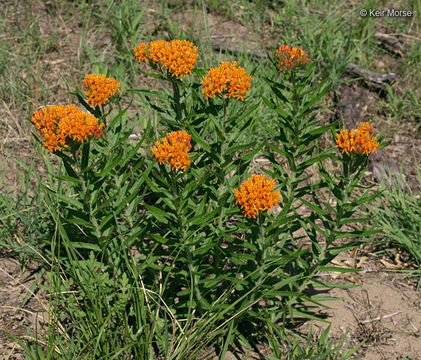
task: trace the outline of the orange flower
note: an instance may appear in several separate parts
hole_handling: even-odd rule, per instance
[[[177,131],[168,133],[166,137],[162,138],[162,143],[158,141],[154,144],[157,146],[150,148],[154,155],[156,159],[161,165],[163,161],[171,166],[172,170],[177,169],[181,169],[185,172],[190,164],[189,156],[189,152],[191,148],[191,136],[185,131]]]
[[[148,58],[148,51],[149,45],[146,43],[141,42],[138,46],[133,48],[135,58],[140,62],[147,62]]]
[[[217,94],[223,93],[224,90],[228,94],[229,98],[234,97],[239,100],[239,99],[244,100],[244,96],[249,90],[251,86],[250,81],[253,77],[247,76],[245,70],[241,67],[237,67],[237,62],[233,61],[231,65],[227,62],[222,62],[218,68],[211,68],[208,72],[208,76],[203,78],[202,84],[204,88],[202,91],[206,96],[207,99],[213,97]]]
[[[191,42],[184,40],[172,40],[171,42],[160,40],[151,42],[149,44],[145,43],[141,43],[133,49],[136,59],[140,62],[146,62],[149,60],[154,64],[159,63],[164,68],[170,72],[172,76],[182,77],[188,74],[191,74],[196,62],[198,56],[197,54],[198,48]]]
[[[372,137],[373,130],[373,126],[370,126],[369,121],[364,123],[359,123],[358,129],[344,130],[340,131],[340,133],[336,135],[336,147],[340,148],[342,153],[355,152],[368,155],[373,152],[378,150],[377,149],[380,144],[376,141],[376,137]]]
[[[304,50],[300,48],[291,47],[287,45],[282,45],[275,51],[275,57],[277,60],[280,71],[292,70],[293,68],[297,68],[303,65],[308,63],[308,59]]]
[[[88,74],[83,81],[88,103],[92,106],[99,106],[106,103],[111,96],[115,95],[118,89],[121,93],[120,89],[120,84],[116,80],[112,78],[108,78],[102,74]]]
[[[99,138],[103,133],[102,129],[104,124],[98,124],[98,119],[88,113],[83,112],[74,105],[54,105],[45,107],[34,113],[32,121],[38,130],[38,136],[43,135],[44,139],[43,145],[50,151],[60,150],[64,148],[68,147],[67,140],[77,141],[83,143],[91,135]]]
[[[253,217],[255,218],[259,211],[268,211],[276,205],[281,199],[279,191],[274,191],[275,180],[271,179],[266,179],[264,175],[251,175],[253,176],[246,181],[238,188],[234,189],[234,194],[237,199],[235,204],[240,204],[246,217]]]

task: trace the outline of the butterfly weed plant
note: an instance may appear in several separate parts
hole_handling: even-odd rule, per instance
[[[43,353],[44,358],[195,359],[210,345],[217,344],[220,358],[224,358],[229,347],[234,341],[250,348],[259,342],[269,344],[274,360],[283,358],[282,344],[292,336],[299,338],[294,326],[304,319],[320,320],[315,313],[323,298],[311,294],[310,289],[336,286],[322,281],[318,276],[321,271],[350,271],[330,266],[330,262],[340,253],[360,244],[376,230],[355,226],[366,220],[357,216],[359,207],[378,196],[361,185],[369,154],[381,147],[370,124],[362,122],[358,129],[338,130],[336,122],[323,126],[317,119],[318,103],[331,89],[330,81],[310,82],[313,66],[304,50],[283,45],[274,53],[272,76],[263,78],[270,92],[268,97],[253,98],[253,82],[260,74],[250,73],[235,61],[220,63],[209,69],[199,69],[200,52],[194,44],[184,40],[160,41],[138,44],[132,54],[141,63],[148,63],[153,72],[139,71],[139,76],[152,76],[166,84],[167,92],[144,89],[120,89],[119,81],[103,74],[86,75],[83,89],[74,93],[84,111],[75,105],[51,105],[34,112],[32,119],[48,173],[47,180],[39,178],[45,193],[46,206],[55,224],[55,233],[47,237],[51,262],[49,289],[54,295],[51,299],[50,327],[43,342],[21,342],[26,352],[33,355]],[[130,102],[124,109],[120,104],[122,97],[142,99],[157,114],[158,122],[146,126],[135,142],[130,139],[136,120],[129,117]],[[250,134],[254,114],[261,105],[274,116],[275,126],[260,124],[268,134],[256,142]],[[260,169],[250,163],[258,156],[266,159],[270,166]],[[342,173],[328,172],[327,161],[340,164]],[[353,351],[341,352],[335,347],[335,358],[348,358]],[[322,137],[332,137],[337,146],[325,147]],[[319,173],[317,182],[311,178]]]

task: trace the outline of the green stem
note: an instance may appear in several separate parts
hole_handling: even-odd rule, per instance
[[[175,104],[176,110],[177,121],[181,123],[182,119],[182,111],[180,99],[180,93],[178,85],[173,77],[170,77],[173,88],[173,96]]]
[[[218,171],[219,189],[218,200],[218,204],[223,195],[224,186],[225,178],[225,172],[223,166],[225,154],[225,127],[227,111],[227,107],[229,99],[224,97],[223,102],[223,117],[221,126],[222,130],[222,138],[220,139],[221,143],[220,150],[220,165]],[[222,242],[222,235],[223,230],[222,226],[223,218],[223,208],[222,204],[219,204],[218,228],[220,237],[217,243],[217,248],[216,257],[215,261],[218,267],[219,267],[221,259],[220,258],[220,254],[219,250]]]
[[[329,246],[335,239],[335,233],[338,229],[344,213],[344,206],[348,202],[349,196],[349,191],[348,187],[350,180],[349,172],[352,165],[352,159],[348,161],[343,161],[343,173],[344,171],[343,177],[341,181],[343,184],[343,192],[341,192],[342,198],[338,200],[340,200],[341,204],[337,201],[337,216],[329,235],[326,241],[326,246]]]
[[[299,129],[300,120],[298,117],[299,109],[301,104],[299,96],[296,85],[295,73],[291,71],[291,80],[293,96],[292,103],[293,109],[291,114],[294,122],[294,134],[292,142],[293,142],[295,146],[292,153],[288,159],[289,166],[292,174],[291,174],[290,178],[292,178],[288,183],[288,190],[287,201],[289,201],[297,185],[293,186],[291,182],[294,182],[296,178],[297,166],[296,159],[297,149],[300,144]]]
[[[106,141],[107,141],[108,144],[109,142],[110,135],[108,130],[107,129],[107,123],[106,119],[107,117],[105,113],[105,107],[103,103],[101,106],[101,117],[104,124],[104,129],[105,129],[104,133]]]
[[[101,106],[101,116],[104,123],[105,128],[107,126],[106,121],[106,117],[104,116],[105,112],[105,107],[103,103]]]
[[[176,178],[176,174],[173,172],[171,175],[172,184],[175,201],[176,211],[177,217],[179,221],[179,229],[181,240],[184,246],[187,256],[188,266],[190,275],[191,283],[193,287],[198,304],[200,312],[202,312],[202,298],[198,284],[199,278],[195,273],[195,269],[193,264],[193,260],[192,253],[190,250],[189,246],[185,244],[186,240],[186,231],[184,223],[184,217],[180,209],[180,198],[178,194],[178,191]]]
[[[262,266],[265,262],[266,260],[266,253],[267,249],[266,247],[265,240],[264,223],[263,216],[260,212],[259,215],[259,225],[261,246],[262,246],[261,262]],[[263,269],[261,269],[261,275],[263,275]],[[260,278],[259,283],[261,280]]]
[[[227,107],[228,99],[224,99],[223,108],[223,117],[221,126],[222,130],[222,138],[220,139],[221,143],[220,150],[220,165],[218,171],[218,176],[220,184],[219,191],[219,199],[222,197],[223,193],[224,184],[225,178],[225,174],[224,167],[222,166],[224,162],[225,152],[225,135],[226,111]],[[219,229],[221,229],[222,221],[222,211],[220,211],[219,222]]]
[[[256,290],[258,290],[258,287],[263,283],[263,279],[265,274],[263,267],[266,261],[267,251],[264,228],[264,218],[263,216],[260,212],[258,216],[259,228],[259,236],[261,251],[260,261],[257,266],[260,266],[259,275],[258,279],[256,284],[257,284]],[[256,295],[256,291],[253,291],[251,298],[251,302],[254,302]]]
[[[296,80],[294,71],[293,70],[291,74],[291,78],[293,93],[293,113],[294,125],[295,141],[295,145],[298,146],[299,144],[299,138],[298,133],[299,131],[300,119],[298,118],[299,110],[301,104],[299,96],[297,89],[297,82]]]
[[[84,176],[80,176],[81,169],[77,170],[79,171],[75,171],[79,180],[81,181],[82,199],[85,208],[88,212],[90,220],[94,228],[94,234],[98,243],[98,244],[102,251],[101,263],[105,257],[107,263],[113,267],[113,263],[110,256],[109,251],[105,243],[101,240],[102,234],[98,223],[96,218],[93,213],[93,210],[90,199],[91,195],[90,191],[86,185]],[[77,160],[77,151],[71,147],[70,147],[75,163],[75,164],[79,164]],[[82,167],[82,164],[80,163],[80,168]]]

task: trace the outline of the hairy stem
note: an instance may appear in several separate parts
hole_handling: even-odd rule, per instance
[[[223,117],[221,126],[222,130],[222,138],[220,139],[221,143],[220,152],[220,165],[218,171],[219,189],[218,202],[222,198],[224,190],[225,174],[224,170],[223,165],[225,154],[225,128],[226,118],[227,112],[228,98],[223,98]],[[219,208],[218,225],[219,235],[220,237],[217,243],[216,262],[217,266],[221,265],[220,253],[219,250],[223,239],[222,236],[223,228],[222,224],[223,220],[223,207],[222,204]]]
[[[177,84],[175,79],[172,77],[171,76],[171,81],[173,88],[173,96],[175,104],[176,114],[178,122],[181,123],[182,119],[182,109],[180,99],[180,92],[178,84]]]
[[[259,261],[258,266],[260,266],[259,272],[259,276],[257,282],[257,286],[255,290],[252,294],[251,297],[251,302],[255,302],[254,301],[256,297],[256,292],[259,288],[259,286],[263,284],[265,273],[263,268],[265,264],[266,260],[267,251],[265,235],[264,228],[264,216],[260,213],[259,212],[258,219],[259,233],[260,249],[261,247],[260,257]]]
[[[192,253],[189,246],[184,246],[187,257],[188,265],[190,276],[191,284],[197,300],[200,312],[202,312],[202,298],[198,283],[199,279],[197,274],[195,274],[195,269],[193,264],[193,260]],[[185,245],[186,239],[186,230],[184,222],[184,216],[180,208],[180,199],[177,186],[176,174],[173,172],[171,175],[172,185],[175,202],[177,217],[179,221],[179,230],[182,243]]]

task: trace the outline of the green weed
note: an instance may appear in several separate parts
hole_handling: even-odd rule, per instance
[[[402,248],[410,254],[412,259],[419,267],[421,263],[421,223],[420,219],[421,211],[421,189],[417,195],[412,191],[410,186],[404,180],[402,170],[399,177],[388,174],[392,179],[390,183],[384,181],[382,185],[384,189],[381,200],[374,206],[369,206],[370,214],[374,216],[376,221],[383,230],[383,237],[380,243],[385,245],[389,249],[397,247]],[[417,169],[418,177],[418,182],[417,186],[419,187],[421,183],[421,175],[418,167]],[[409,272],[418,277],[420,274],[419,269]]]

